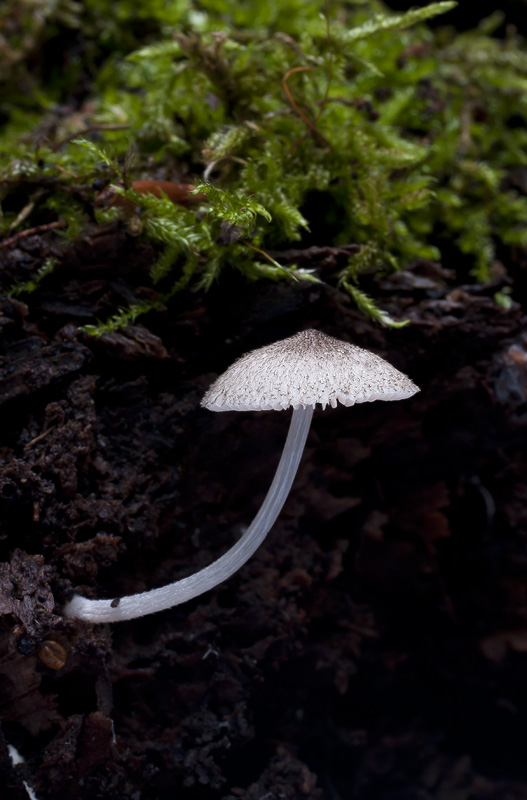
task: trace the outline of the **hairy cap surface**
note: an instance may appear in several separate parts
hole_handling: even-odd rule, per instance
[[[241,357],[216,380],[205,394],[201,405],[212,411],[236,411],[280,410],[318,404],[335,407],[339,402],[346,406],[378,400],[400,400],[410,397],[420,390],[409,378],[379,356],[364,349],[314,330],[305,330],[293,336],[255,350]]]

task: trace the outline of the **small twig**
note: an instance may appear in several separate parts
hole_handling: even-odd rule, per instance
[[[229,161],[245,165],[247,164],[247,160],[233,155],[228,154],[221,157],[214,161],[208,163],[203,173],[203,178],[206,182],[210,179],[210,175],[218,164],[223,161]]]
[[[93,124],[67,136],[50,146],[51,150],[55,152],[60,149],[63,145],[76,138],[85,136],[93,132],[102,131],[111,131],[128,130],[130,126],[126,124]]]
[[[325,5],[324,14],[326,22],[327,38],[329,57],[326,90],[322,101],[317,101],[320,107],[315,119],[314,126],[319,136],[321,135],[316,126],[324,110],[324,106],[328,100],[332,77],[333,59],[333,54],[331,48],[331,34],[329,18],[329,7],[328,0],[325,0]],[[307,136],[309,132],[305,132],[293,145],[290,149],[288,154],[290,155],[296,148]],[[332,149],[331,143],[327,142],[328,146]],[[307,70],[311,68],[303,68]],[[290,101],[291,102],[290,96],[288,94]]]
[[[300,72],[312,71],[315,68],[307,66],[293,67],[282,77],[282,86],[291,105],[295,111],[302,120],[318,137],[325,145],[331,149],[333,149],[330,143],[318,129],[316,125],[300,108],[294,99],[288,86],[287,81],[292,74]]]
[[[324,16],[326,21],[327,41],[329,56],[328,67],[327,82],[325,94],[323,100],[320,105],[320,109],[315,119],[315,123],[318,121],[323,111],[323,107],[328,98],[332,79],[333,69],[333,57],[330,25],[329,16],[329,0],[325,0]]]
[[[41,198],[45,191],[43,188],[40,188],[33,192],[28,201],[11,224],[8,229],[9,232],[15,230],[31,213],[34,209],[37,202]]]
[[[0,249],[5,248],[25,237],[32,235],[38,235],[54,229],[66,227],[67,223],[63,220],[59,220],[54,222],[42,225],[22,231],[11,237],[1,242],[0,243]]]
[[[242,244],[264,256],[272,265],[278,268],[287,274],[296,281],[300,280],[288,269],[282,265],[274,259],[267,253],[263,250],[255,246],[244,240],[240,240]]]
[[[60,165],[54,162],[53,166],[59,171],[65,174],[78,180],[82,177],[66,169]]]
[[[289,35],[285,33],[281,32],[277,32],[273,34],[273,38],[278,40],[291,47],[303,60],[307,60],[307,56],[295,40]]]
[[[57,426],[53,425],[48,428],[40,434],[24,445],[24,449],[28,448],[32,446],[47,437],[49,433]]]

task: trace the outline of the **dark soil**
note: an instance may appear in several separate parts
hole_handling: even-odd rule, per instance
[[[398,331],[375,328],[339,293],[325,285],[247,284],[229,275],[207,295],[189,292],[129,330],[95,339],[76,332],[77,326],[147,294],[152,251],[118,225],[87,233],[72,245],[62,245],[57,230],[22,238],[0,250],[1,269],[7,285],[35,268],[51,252],[59,255],[62,267],[33,294],[1,302],[0,429],[0,687],[2,800],[26,798],[25,780],[40,800],[256,800],[286,798],[345,800],[515,800],[527,797],[527,582],[527,321],[517,305],[504,311],[492,299],[498,287],[458,287],[449,271],[426,261],[368,288],[392,315],[411,318],[413,325]],[[317,411],[293,492],[271,534],[255,556],[230,582],[184,606],[130,623],[94,627],[61,617],[61,608],[74,590],[91,597],[113,597],[161,585],[197,570],[226,550],[250,521],[268,488],[287,430],[289,413],[213,414],[200,408],[200,398],[212,379],[242,353],[310,326],[376,351],[413,378],[423,391],[408,401]],[[330,280],[344,254],[325,247],[295,255]],[[15,746],[26,762],[14,768],[7,745]],[[510,264],[510,274],[520,282],[526,265]]]

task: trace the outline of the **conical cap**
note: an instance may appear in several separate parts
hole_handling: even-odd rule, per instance
[[[339,402],[346,406],[377,400],[399,400],[409,398],[420,390],[409,378],[380,357],[362,348],[337,339],[315,330],[306,330],[288,338],[255,350],[241,357],[216,380],[205,394],[201,405],[212,411],[230,411],[282,410],[287,408],[321,404],[324,409],[328,405],[335,407]]]

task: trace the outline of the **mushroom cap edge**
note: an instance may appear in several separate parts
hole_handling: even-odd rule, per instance
[[[281,410],[319,404],[324,408],[329,405],[335,408],[338,402],[346,406],[378,400],[392,401],[410,398],[420,389],[404,374],[376,354],[313,329],[308,329],[285,339],[254,350],[240,357],[221,375],[212,384],[201,401],[202,406],[213,411],[246,411]]]

